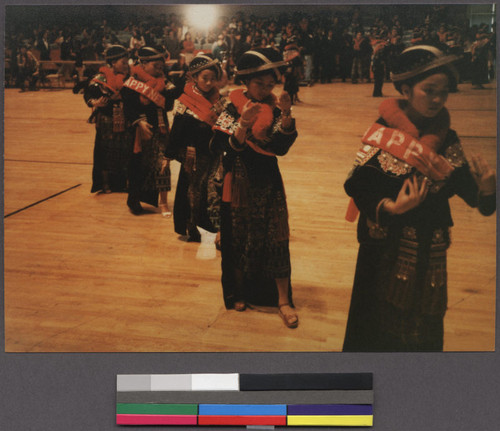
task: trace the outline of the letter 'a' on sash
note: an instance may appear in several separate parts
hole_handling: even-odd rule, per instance
[[[375,122],[363,136],[362,141],[365,144],[377,147],[387,152],[411,166],[415,168],[424,175],[435,181],[441,181],[447,178],[453,170],[452,166],[445,158],[438,154],[427,146],[418,141],[415,137],[401,130],[385,127]]]
[[[124,82],[124,86],[131,89],[131,90],[135,91],[145,97],[156,105],[161,109],[165,109],[165,98],[161,94],[151,87],[144,83],[132,77],[130,77]]]

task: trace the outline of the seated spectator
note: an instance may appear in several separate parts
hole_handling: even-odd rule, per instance
[[[440,26],[439,30],[436,33],[441,44],[446,44],[448,33],[446,26],[443,22]]]
[[[36,58],[30,50],[25,46],[21,46],[19,53],[17,56],[17,64],[18,72],[16,85],[20,89],[21,93],[25,91],[25,81],[29,79],[29,85],[28,90],[32,91],[36,91],[36,83],[38,79],[39,71],[39,64]]]
[[[185,55],[186,61],[186,62],[189,66],[190,61],[194,58],[195,45],[190,32],[187,32],[184,37],[183,41],[182,42],[182,50],[181,52]]]
[[[214,43],[212,47],[212,54],[215,58],[221,62],[223,61],[228,52],[228,47],[226,43],[222,34],[221,33],[218,37],[217,42]]]
[[[133,58],[137,58],[137,53],[140,48],[146,46],[146,43],[144,38],[140,32],[139,30],[135,29],[132,31],[132,35],[129,42],[129,49],[130,53]]]
[[[420,27],[415,27],[413,31],[413,34],[410,42],[412,46],[413,45],[417,45],[422,44],[423,39],[423,35],[422,31]]]

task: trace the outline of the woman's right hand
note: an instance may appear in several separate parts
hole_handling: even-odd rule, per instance
[[[387,200],[384,204],[383,209],[390,214],[395,215],[403,214],[419,206],[425,199],[429,188],[427,180],[425,178],[419,188],[417,177],[413,176],[412,178],[407,178],[404,182],[402,187],[395,201],[391,200]]]
[[[138,122],[139,131],[143,140],[148,140],[152,138],[153,134],[152,130],[152,125],[147,122],[148,121],[143,120]]]
[[[257,116],[261,109],[261,104],[259,103],[253,102],[249,100],[244,106],[242,110],[241,116],[241,120],[246,124],[253,125],[253,124],[256,120]]]
[[[496,193],[496,176],[495,172],[486,161],[481,154],[477,154],[472,156],[472,164],[471,171],[478,185],[480,191],[484,196],[491,195]]]

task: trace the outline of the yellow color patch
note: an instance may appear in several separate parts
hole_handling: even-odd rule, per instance
[[[290,426],[373,426],[373,415],[299,415],[295,416],[287,416],[287,425]]]

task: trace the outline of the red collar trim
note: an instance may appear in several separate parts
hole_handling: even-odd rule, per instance
[[[214,105],[219,101],[220,97],[218,90],[215,87],[209,94],[205,95],[191,82],[185,85],[183,94],[179,97],[179,101],[186,106],[192,111],[204,122],[212,126],[215,125],[218,116],[213,109]]]
[[[252,127],[252,135],[258,140],[263,140],[267,137],[274,120],[273,110],[276,106],[277,97],[271,93],[269,97],[265,101],[261,102],[262,108],[258,115],[256,120]],[[245,104],[250,100],[246,95],[244,89],[234,89],[229,96],[230,100],[236,108],[240,116]]]

